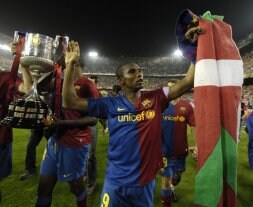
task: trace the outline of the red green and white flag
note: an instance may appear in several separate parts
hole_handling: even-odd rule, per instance
[[[223,19],[218,16],[213,16],[207,11],[204,15],[199,18],[199,26],[205,30],[204,34],[199,35],[197,50],[197,55],[195,71],[194,90],[195,111],[196,121],[196,136],[198,151],[197,174],[195,180],[195,191],[194,206],[216,207],[236,207],[237,203],[237,147],[239,130],[240,110],[241,92],[243,81],[243,65],[238,48],[233,40],[231,26],[221,20]]]

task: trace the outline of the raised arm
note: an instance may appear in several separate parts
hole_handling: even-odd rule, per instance
[[[27,67],[26,69],[24,66],[20,65],[19,68],[20,72],[21,71],[23,79],[23,81],[19,86],[18,90],[23,93],[27,93],[31,90],[32,84],[32,77]],[[16,42],[11,42],[10,45],[11,51],[14,56],[16,53],[18,43]]]
[[[64,77],[62,95],[62,99],[63,107],[68,109],[75,110],[83,112],[87,112],[88,108],[88,104],[86,99],[82,98],[79,98],[76,93],[74,86],[74,81],[75,65],[80,63],[79,62],[80,52],[79,46],[77,42],[73,41],[69,42],[68,50],[66,54],[65,63],[66,61],[66,67]]]
[[[168,98],[170,100],[172,100],[179,97],[183,94],[189,91],[194,85],[194,78],[195,68],[195,64],[191,63],[191,64],[185,77],[180,81],[171,86],[169,91]]]
[[[189,91],[194,85],[195,66],[194,62],[193,64],[192,62],[191,64],[185,77],[185,78],[170,87],[170,90],[168,95],[168,99],[171,100],[175,99],[176,98]],[[195,27],[193,27],[187,30],[185,34],[185,38],[189,40],[189,41],[193,43],[197,41],[200,34],[204,34],[205,33],[204,29],[197,26]]]

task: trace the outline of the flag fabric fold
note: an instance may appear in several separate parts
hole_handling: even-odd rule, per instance
[[[194,206],[217,207],[236,207],[237,203],[237,147],[239,131],[241,92],[243,81],[243,65],[239,51],[232,37],[232,29],[230,25],[221,20],[224,18],[220,16],[212,15],[209,11],[198,18],[198,26],[204,29],[205,33],[200,35],[196,47],[196,58],[194,88],[195,116],[196,120],[196,138],[198,149],[197,174],[195,180],[195,189]],[[185,55],[185,57],[192,60],[194,57],[189,58]],[[182,54],[188,54],[187,51]],[[185,46],[180,50],[188,47]],[[187,13],[191,16],[192,13]]]
[[[232,33],[231,26],[217,18],[212,21],[201,18],[199,20],[199,26],[205,30],[205,34],[199,36],[197,50],[197,57],[195,73],[194,88],[195,113],[196,119],[196,136],[198,147],[198,153],[197,172],[195,186],[195,199],[194,203],[198,206],[218,207],[236,207],[237,203],[237,147],[239,128],[240,112],[241,90],[243,82],[243,64],[237,47],[232,38]]]

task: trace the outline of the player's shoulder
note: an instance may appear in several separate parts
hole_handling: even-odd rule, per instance
[[[189,101],[188,101],[185,99],[183,99],[181,98],[178,103],[186,105],[190,105]]]

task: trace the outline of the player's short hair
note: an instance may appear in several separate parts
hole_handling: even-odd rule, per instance
[[[89,78],[93,80],[94,80],[95,84],[99,83],[98,82],[98,77],[95,75],[90,75]]]
[[[124,63],[124,64],[119,65],[116,70],[116,75],[118,79],[122,76],[122,72],[123,66],[124,66],[128,63]]]

